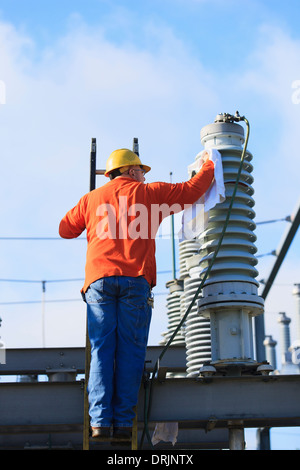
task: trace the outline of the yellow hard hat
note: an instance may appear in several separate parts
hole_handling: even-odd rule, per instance
[[[136,165],[140,166],[144,169],[146,173],[150,171],[152,167],[142,164],[142,163],[138,155],[132,151],[127,149],[118,149],[111,153],[106,163],[106,167],[105,176],[109,176],[109,173],[116,169],[120,169],[121,172],[124,172],[130,166]]]

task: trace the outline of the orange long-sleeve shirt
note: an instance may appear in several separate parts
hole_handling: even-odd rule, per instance
[[[197,174],[187,182],[174,184],[160,182],[144,184],[124,176],[113,179],[103,186],[88,193],[81,198],[76,206],[67,213],[60,222],[59,233],[62,238],[77,238],[86,228],[88,241],[84,285],[82,289],[84,293],[90,284],[100,278],[117,275],[135,277],[143,275],[152,287],[156,285],[155,235],[163,218],[184,209],[184,206],[196,202],[208,189],[213,179],[214,173],[214,165],[212,161],[208,160]]]

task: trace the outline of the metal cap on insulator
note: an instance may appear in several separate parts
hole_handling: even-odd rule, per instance
[[[245,140],[244,135],[244,129],[241,125],[237,124],[230,119],[229,116],[233,118],[233,116],[225,113],[223,114],[218,114],[215,119],[214,123],[206,125],[201,129],[200,134],[201,142],[205,149],[214,148],[222,148],[226,147],[237,148],[241,148]]]

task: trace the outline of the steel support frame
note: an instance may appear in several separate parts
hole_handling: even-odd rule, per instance
[[[300,385],[300,376],[296,375],[280,376],[249,376],[236,377],[216,377],[193,379],[184,378],[178,379],[167,379],[162,383],[156,382],[153,389],[151,413],[149,418],[150,422],[164,421],[177,421],[184,425],[208,429],[233,427],[253,428],[269,426],[274,427],[283,426],[300,426],[300,405],[299,401]]]
[[[200,428],[208,431],[215,428],[229,428],[237,425],[244,428],[300,426],[300,376],[296,375],[288,376],[266,376],[214,377],[197,379],[181,378],[169,378],[162,382],[155,380],[153,386],[151,412],[149,418],[149,423],[175,421],[179,423],[180,427],[187,429]],[[1,402],[0,425],[0,432],[12,432],[19,427],[51,426],[51,430],[56,426],[59,433],[61,426],[78,427],[83,423],[83,398],[84,384],[82,380],[72,382],[0,383]],[[141,386],[138,408],[138,422],[142,423],[144,418],[144,390]]]
[[[154,380],[150,420],[154,422],[165,421],[193,422],[204,429],[213,417],[217,427],[227,426],[228,420],[243,420],[244,427],[287,426],[299,426],[300,408],[299,398],[300,394],[300,375],[243,375],[239,377],[219,376],[192,378],[166,378],[163,372],[157,376],[163,380]],[[82,399],[84,388],[84,380],[57,382],[37,382],[31,383],[9,382],[5,383],[5,375],[50,375],[58,372],[84,374],[85,362],[85,348],[35,348],[33,349],[7,349],[6,354],[6,364],[0,364],[0,374],[2,378],[0,384],[1,402],[0,425],[25,425],[30,423],[34,409],[38,412],[37,419],[32,421],[37,424],[62,423],[82,423]],[[179,372],[185,370],[185,348],[180,346],[171,346],[162,359],[159,370]],[[145,367],[147,371],[151,372],[162,350],[163,346],[148,346]],[[141,386],[138,411],[139,422],[143,420],[144,398],[144,388]],[[53,406],[43,406],[43,396],[45,403],[53,401]],[[48,411],[54,420],[50,421],[47,416]],[[78,399],[75,406],[68,405]],[[69,408],[70,414],[65,413]],[[20,406],[19,413],[16,409]],[[59,420],[60,415],[63,419]]]
[[[0,364],[0,375],[46,375],[58,371],[65,372],[69,371],[73,373],[75,371],[79,374],[84,374],[85,370],[85,348],[81,347],[57,347],[53,348],[42,348],[6,349],[6,364]],[[186,351],[184,346],[171,346],[166,353],[161,361],[161,365],[167,368],[168,371],[177,372],[185,371],[186,367]],[[163,346],[148,346],[146,354],[145,368],[149,371],[153,370],[155,364],[163,349]]]

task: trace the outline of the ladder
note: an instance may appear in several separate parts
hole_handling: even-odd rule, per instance
[[[110,445],[113,446],[119,446],[115,448],[127,450],[131,449],[132,450],[138,450],[138,439],[137,412],[133,421],[132,431],[132,435],[130,441],[129,439],[109,437],[110,438],[92,439],[88,434],[86,441],[84,444],[83,450],[89,450],[92,443],[93,448],[98,449],[111,449]],[[89,418],[87,415],[87,429],[89,432]]]
[[[85,375],[84,398],[84,412],[83,435],[83,450],[90,450],[90,428],[89,409],[87,387],[90,369],[91,351],[87,325],[87,319],[86,322],[86,336],[85,359]],[[91,142],[90,161],[90,192],[96,188],[96,175],[104,175],[105,170],[96,170],[96,138],[92,138]],[[131,441],[131,450],[137,450],[138,446],[138,432],[137,427],[138,423],[136,406],[135,409],[135,416],[133,423]],[[102,442],[122,443],[124,444],[125,439],[109,438],[100,441]],[[133,151],[138,154],[138,138],[133,138]]]

